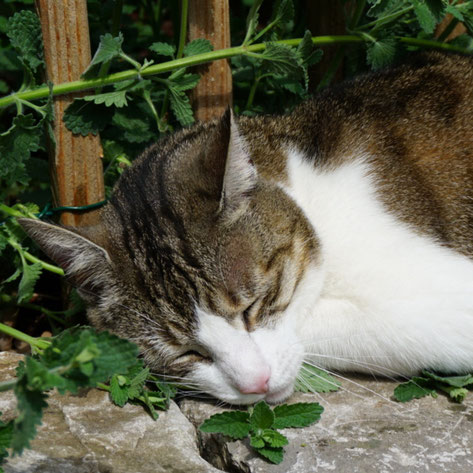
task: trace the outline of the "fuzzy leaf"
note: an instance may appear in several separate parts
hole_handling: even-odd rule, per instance
[[[205,420],[203,424],[199,427],[202,432],[221,433],[229,436],[235,439],[240,439],[245,437],[250,433],[251,427],[249,421],[250,416],[247,412],[239,411],[233,411],[229,412],[225,412],[211,416],[210,418]]]
[[[72,133],[86,136],[90,133],[96,135],[106,127],[110,122],[112,118],[113,110],[103,105],[98,105],[79,99],[75,99],[71,105],[66,110],[63,119],[66,126]]]
[[[121,47],[124,39],[121,31],[117,37],[113,37],[109,32],[100,37],[100,42],[96,52],[89,65],[82,75],[83,78],[88,79],[94,77],[96,74],[96,66],[109,61],[118,56],[123,52]]]
[[[168,43],[160,42],[155,42],[148,48],[152,51],[159,55],[174,57],[175,51],[176,53],[176,48],[175,46]]]
[[[42,268],[40,263],[34,263],[30,265],[23,260],[23,272],[22,277],[19,284],[18,291],[18,303],[28,301],[33,297],[34,287],[42,272]]]
[[[253,407],[253,411],[250,417],[250,422],[254,430],[255,429],[266,429],[270,428],[273,424],[275,416],[273,412],[266,402],[260,401]]]
[[[341,385],[339,381],[325,371],[322,370],[307,364],[304,364],[299,373],[298,379],[296,381],[295,386],[295,390],[301,392],[320,392],[324,393],[337,391]]]
[[[155,133],[151,130],[149,122],[145,113],[138,107],[129,106],[124,110],[116,110],[113,116],[112,121],[113,125],[119,127],[120,135],[121,139],[131,143],[141,143],[149,141],[155,136]]]
[[[414,377],[407,382],[401,384],[395,388],[394,393],[394,398],[400,402],[405,402],[409,401],[413,399],[419,399],[428,395],[434,395],[436,390],[431,388],[431,383],[428,379],[420,377]]]
[[[451,15],[457,19],[462,22],[465,20],[464,16],[462,13],[456,6],[449,4],[446,9],[446,13],[450,13]]]
[[[173,86],[176,90],[183,91],[189,90],[194,88],[198,83],[200,80],[200,76],[197,74],[186,74],[182,76],[177,78],[178,79],[173,80]]]
[[[278,429],[300,427],[304,427],[309,425],[320,419],[320,417],[324,409],[319,403],[295,403],[297,404],[283,405],[276,406],[274,409],[275,418],[273,428]]]
[[[292,0],[281,0],[276,11],[275,16],[275,21],[281,25],[286,25],[294,19],[294,13],[295,15],[294,6]]]
[[[105,104],[105,106],[109,107],[113,105],[119,108],[127,105],[126,90],[116,90],[116,91],[88,96],[83,97],[83,100],[89,102],[93,102],[96,104]]]
[[[388,10],[392,8],[392,6],[399,0],[367,0],[371,5],[367,13],[368,16],[373,17],[379,17],[384,14]]]
[[[425,0],[425,2],[427,6],[433,15],[437,22],[441,21],[445,14],[446,2],[443,0]]]
[[[250,435],[250,444],[253,448],[257,449],[262,448],[265,446],[265,442],[262,437],[261,435]]]
[[[411,0],[414,8],[414,12],[419,23],[424,32],[431,34],[434,30],[437,22],[432,12],[426,4],[420,0]]]
[[[388,38],[386,39],[377,41],[369,44],[367,51],[367,62],[374,70],[379,69],[387,66],[391,64],[395,56],[396,52],[396,43],[394,39]]]
[[[421,373],[427,378],[429,378],[447,385],[459,388],[467,386],[473,385],[473,375],[469,374],[461,376],[440,376],[426,370]]]
[[[17,383],[14,390],[17,400],[17,408],[19,415],[14,419],[13,435],[11,445],[13,453],[21,454],[24,448],[30,447],[30,442],[36,434],[36,427],[41,424],[43,410],[47,405],[46,401],[47,395],[37,390],[29,390],[26,376],[23,376]]]
[[[149,375],[149,368],[142,369],[142,365],[140,365],[138,369],[140,370],[131,380],[128,390],[128,395],[130,399],[138,397],[140,393],[143,389],[146,381]]]
[[[262,456],[267,459],[271,462],[275,464],[278,464],[282,462],[284,453],[282,447],[276,448],[266,447],[262,447],[264,448],[259,448],[255,450]]]
[[[14,429],[13,421],[11,421],[6,424],[0,420],[0,464],[8,455],[7,449],[10,448],[13,436],[13,427]]]
[[[294,49],[286,45],[269,43],[262,55],[264,59],[264,65],[269,70],[279,74],[292,74],[297,77],[303,76],[303,69],[299,63],[299,59]]]
[[[171,86],[168,90],[170,91],[170,102],[171,108],[180,124],[183,126],[191,125],[194,121],[192,109],[188,98],[185,93],[175,87]]]
[[[259,14],[258,12],[263,0],[254,0],[252,5],[249,11],[246,21],[246,30],[247,30],[245,38],[244,43],[255,34],[257,26],[258,26]]]
[[[16,13],[9,19],[7,27],[7,33],[12,45],[18,52],[22,61],[34,72],[40,65],[44,64],[43,57],[43,51],[41,25],[38,16],[33,12],[29,10],[23,10]]]
[[[262,437],[264,441],[268,446],[273,447],[282,447],[288,444],[288,439],[282,434],[274,430],[270,429],[265,429],[262,434]]]
[[[187,44],[184,48],[183,52],[184,56],[189,56],[206,53],[212,51],[213,47],[209,40],[203,38],[199,38],[192,41]]]
[[[128,389],[125,385],[124,387],[120,386],[117,375],[115,375],[111,378],[110,385],[110,397],[114,403],[121,407],[125,405],[129,398],[128,393]]]

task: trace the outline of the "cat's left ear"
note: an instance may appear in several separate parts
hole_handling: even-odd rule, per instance
[[[222,124],[226,129],[225,137],[228,141],[227,152],[220,204],[220,210],[237,210],[247,200],[249,195],[257,182],[257,172],[255,167],[250,158],[244,138],[240,133],[235,117],[231,109],[227,109],[222,119]]]

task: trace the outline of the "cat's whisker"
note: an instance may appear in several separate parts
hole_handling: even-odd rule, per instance
[[[382,399],[386,402],[392,405],[395,409],[399,411],[398,405],[395,402],[379,393],[353,380],[346,377],[342,376],[338,373],[332,371],[318,366],[314,363],[306,360],[305,363],[314,367],[322,370],[332,375],[352,384]]]
[[[297,378],[298,382],[299,382],[305,386],[311,394],[315,395],[320,400],[324,403],[330,405],[330,402],[323,398],[321,394],[312,388],[309,383],[305,380],[303,376],[301,376],[298,372]],[[323,378],[320,376],[316,375],[316,377],[318,377]]]

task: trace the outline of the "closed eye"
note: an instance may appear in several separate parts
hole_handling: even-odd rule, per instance
[[[212,356],[204,348],[198,347],[200,348],[195,348],[187,351],[183,353],[177,357],[176,361],[212,361]]]
[[[245,327],[247,331],[251,331],[253,327],[255,315],[253,309],[255,308],[256,304],[256,300],[251,304],[242,312],[242,316]]]

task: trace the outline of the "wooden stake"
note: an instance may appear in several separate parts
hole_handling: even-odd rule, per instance
[[[232,105],[232,79],[230,66],[227,59],[223,59],[204,66],[200,66],[199,71],[202,76],[200,82],[192,92],[191,99],[197,120],[205,121],[222,115],[227,107]],[[200,38],[206,38],[211,42],[215,50],[230,47],[229,0],[190,0],[188,17],[189,27],[189,40]]]
[[[85,137],[72,134],[65,126],[62,120],[65,109],[79,94],[60,96],[54,99],[55,122],[54,131],[56,146],[51,146],[50,159],[55,205],[64,206],[84,206],[104,200],[103,170],[101,161],[102,150],[98,136],[89,135]],[[55,83],[78,80],[90,62],[91,58],[86,0],[35,0],[41,22],[45,54],[47,79]],[[91,225],[97,221],[98,210],[81,214],[66,212],[62,214],[61,220],[63,224],[75,226]]]

